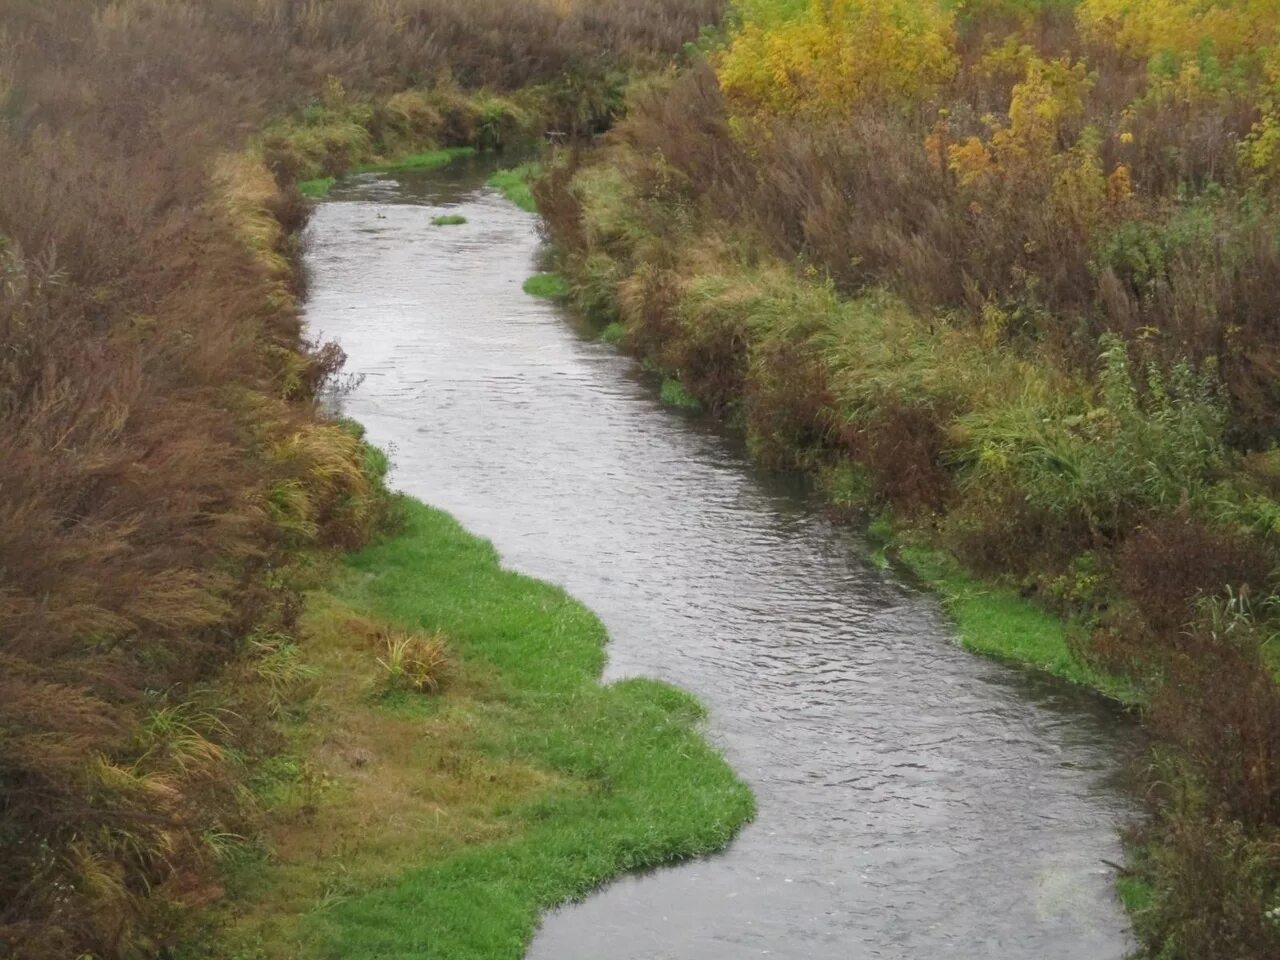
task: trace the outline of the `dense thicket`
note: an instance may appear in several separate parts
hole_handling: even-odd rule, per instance
[[[1138,695],[1166,745],[1152,770],[1154,822],[1133,892],[1139,926],[1160,957],[1236,958],[1280,956],[1280,719],[1273,600],[1280,547],[1280,333],[1276,280],[1280,263],[1280,21],[1275,4],[1238,0],[963,0],[739,0],[725,35],[705,45],[706,61],[637,94],[608,151],[554,172],[541,188],[541,208],[565,252],[580,303],[712,409],[743,424],[756,454],[769,463],[818,469],[834,499],[888,506],[906,537],[946,547],[977,573],[998,577],[1076,620],[1078,637],[1057,671]]]
[[[186,908],[217,896],[206,868],[238,824],[238,766],[254,745],[241,736],[271,705],[212,696],[207,681],[230,670],[286,682],[296,601],[281,570],[302,546],[359,543],[377,521],[379,498],[357,438],[317,418],[311,398],[341,359],[334,349],[307,349],[298,326],[290,235],[306,215],[288,181],[296,172],[241,152],[267,120],[318,100],[369,99],[414,87],[515,88],[541,83],[548,116],[571,124],[608,110],[619,69],[670,55],[720,12],[718,0],[597,0],[569,4],[498,0],[3,0],[0,4],[0,661],[0,953],[12,957],[129,956],[156,953]],[[371,140],[406,118],[371,106],[360,114]],[[458,135],[429,110],[409,124],[418,138]]]

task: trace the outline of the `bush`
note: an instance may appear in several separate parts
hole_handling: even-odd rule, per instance
[[[1017,490],[1030,504],[1070,523],[1084,521],[1096,545],[1108,545],[1134,527],[1145,510],[1174,507],[1183,502],[1201,502],[1225,466],[1226,411],[1213,378],[1198,374],[1187,363],[1176,366],[1168,377],[1149,367],[1144,390],[1134,379],[1125,345],[1117,339],[1105,339],[1096,402],[1069,415],[1023,406],[969,416],[961,420],[967,432],[965,482],[971,486]]]
[[[1218,598],[1228,590],[1242,596],[1263,595],[1271,581],[1276,559],[1264,544],[1248,536],[1212,528],[1183,513],[1151,520],[1128,537],[1117,553],[1117,563],[1125,593],[1153,630],[1162,635],[1176,634],[1191,622],[1198,602]]]

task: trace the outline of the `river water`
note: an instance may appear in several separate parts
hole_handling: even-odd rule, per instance
[[[375,443],[392,448],[394,486],[455,514],[469,529],[493,540],[508,566],[562,585],[596,611],[611,631],[607,677],[653,675],[692,691],[709,706],[708,733],[759,797],[759,818],[721,855],[628,878],[548,916],[528,955],[536,960],[728,960],[764,956],[820,960],[1120,960],[1132,946],[1105,861],[1121,859],[1116,829],[1134,812],[1119,776],[1135,736],[1134,729],[1089,694],[962,652],[935,600],[876,567],[858,534],[832,526],[796,481],[753,470],[734,438],[658,404],[655,389],[629,358],[578,335],[555,307],[521,292],[541,250],[535,219],[482,186],[484,169],[473,161],[433,174],[357,177],[340,185],[311,222],[309,322],[312,334],[339,340],[361,382],[342,401]],[[435,228],[430,219],[443,212],[464,214],[466,225]]]

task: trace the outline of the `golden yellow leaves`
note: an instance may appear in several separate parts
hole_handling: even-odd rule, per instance
[[[746,0],[740,5],[741,27],[717,62],[721,85],[732,100],[751,113],[813,113],[836,112],[864,102],[896,102],[921,97],[951,77],[957,67],[953,47],[953,15],[934,0]]]

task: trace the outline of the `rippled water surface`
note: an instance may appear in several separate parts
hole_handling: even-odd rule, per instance
[[[599,613],[611,631],[609,678],[638,673],[664,678],[698,694],[710,708],[709,733],[758,794],[759,815],[725,854],[627,879],[548,917],[529,954],[537,960],[735,960],[747,957],[1062,960],[1120,960],[1130,943],[1105,860],[1120,859],[1115,828],[1130,814],[1130,802],[1115,781],[1134,732],[1090,696],[959,651],[934,600],[875,568],[858,536],[829,525],[796,485],[753,471],[732,439],[661,406],[631,361],[575,334],[556,309],[521,292],[540,249],[535,220],[479,184],[483,176],[465,164],[443,175],[355,178],[319,207],[312,225],[310,325],[313,332],[340,341],[362,382],[343,402],[376,443],[393,447],[395,486],[454,513],[470,529],[494,540],[508,565],[564,586]],[[463,226],[433,227],[431,218],[447,210],[469,218]]]

